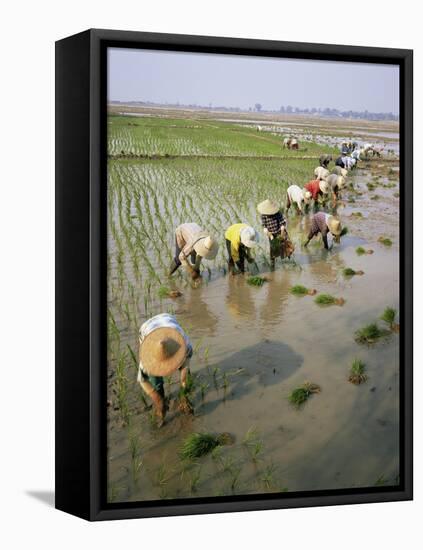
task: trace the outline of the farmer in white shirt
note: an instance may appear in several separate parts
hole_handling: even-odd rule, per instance
[[[311,192],[307,191],[306,189],[302,189],[297,185],[290,185],[287,190],[286,209],[287,213],[292,204],[296,205],[297,210],[301,213],[303,213],[303,205],[307,205],[311,200],[312,196]]]
[[[172,275],[182,264],[194,280],[200,276],[200,265],[203,258],[211,260],[216,257],[218,249],[218,242],[205,231],[197,223],[183,223],[176,228],[175,233],[175,256],[169,268],[169,275]]]

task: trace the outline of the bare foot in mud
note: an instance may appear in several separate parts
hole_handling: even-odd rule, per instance
[[[171,298],[176,298],[182,296],[182,292],[181,292],[178,290],[171,290],[168,295]]]
[[[315,289],[309,289],[307,293],[308,295],[313,296],[317,294],[317,290]]]
[[[335,300],[335,304],[341,306],[343,306],[345,303],[345,299],[341,298],[339,298]]]

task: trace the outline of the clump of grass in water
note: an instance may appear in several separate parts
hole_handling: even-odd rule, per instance
[[[360,246],[359,245],[356,249],[356,251],[357,255],[372,254],[373,254],[373,250],[369,249],[367,250],[364,248]]]
[[[355,335],[355,339],[357,343],[371,344],[374,343],[382,337],[386,335],[386,331],[382,330],[376,323],[371,323],[367,325],[356,331]]]
[[[183,294],[178,290],[172,290],[169,288],[165,286],[160,286],[158,290],[158,295],[160,299],[168,298],[175,298],[180,296]]]
[[[315,303],[322,306],[337,305],[343,305],[346,301],[342,298],[335,298],[333,295],[323,293],[318,295],[315,299]]]
[[[363,214],[361,212],[357,211],[358,212],[354,212],[350,215],[353,217],[362,218],[363,216]]]
[[[266,278],[259,276],[252,276],[248,278],[247,281],[248,284],[253,286],[257,286],[261,287],[267,280]]]
[[[367,376],[364,372],[365,370],[365,366],[364,362],[358,359],[354,359],[350,369],[350,373],[349,380],[352,384],[358,385],[365,382],[367,380]]]
[[[392,246],[392,240],[386,237],[381,236],[380,238],[379,236],[378,242],[379,242],[385,246]]]
[[[388,325],[391,331],[398,332],[399,328],[399,325],[395,323],[395,320],[397,312],[394,308],[387,306],[389,307],[386,307],[383,313],[380,318],[383,321]]]
[[[300,387],[293,390],[290,395],[289,398],[290,403],[296,407],[296,408],[300,408],[309,398],[313,394],[321,392],[321,388],[316,384],[306,382],[303,386]]]
[[[318,292],[314,289],[309,289],[302,285],[295,285],[290,289],[290,293],[297,296],[314,295]]]
[[[345,277],[351,277],[355,275],[363,275],[364,273],[363,271],[359,270],[357,271],[351,268],[348,267],[343,270],[343,273]]]
[[[201,457],[213,451],[216,447],[233,443],[233,437],[227,433],[223,433],[218,435],[207,433],[193,433],[186,438],[181,449],[181,458],[187,460],[193,460]]]
[[[380,195],[376,194],[370,197],[372,201],[373,200],[378,200],[382,197]]]

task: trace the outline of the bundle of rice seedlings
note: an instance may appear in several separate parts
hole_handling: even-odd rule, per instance
[[[290,403],[297,408],[300,408],[309,398],[313,394],[321,392],[321,388],[316,384],[306,382],[304,385],[293,390],[290,395],[289,398]]]
[[[316,304],[324,306],[335,305],[343,305],[346,301],[342,298],[335,298],[333,295],[323,293],[316,296],[315,301]]]
[[[187,460],[194,460],[203,456],[213,451],[216,447],[233,443],[234,439],[229,433],[223,433],[218,435],[209,433],[202,433],[198,432],[189,435],[183,443],[180,454],[182,459]]]
[[[363,214],[361,212],[357,211],[358,212],[354,212],[350,215],[353,217],[362,218],[363,216]]]
[[[305,286],[301,285],[295,285],[290,288],[290,293],[297,296],[314,295],[318,292],[314,289],[307,289]]]
[[[367,325],[356,331],[355,336],[355,341],[358,343],[371,344],[375,342],[382,337],[386,335],[386,331],[380,329],[377,323],[371,323]]]
[[[181,296],[183,294],[178,290],[173,290],[165,286],[160,286],[158,290],[158,294],[159,298],[163,299],[164,298],[176,298]]]
[[[344,226],[341,231],[340,235],[341,237],[347,235],[349,231],[348,228],[349,227]]]
[[[351,268],[348,267],[343,270],[344,277],[350,277],[356,275],[363,275],[364,273],[363,271],[359,270],[357,271]]]
[[[362,255],[366,254],[366,250],[363,247],[359,246],[356,248],[356,252],[358,255]]]
[[[392,246],[392,240],[386,237],[381,237],[383,236],[379,237],[378,242],[386,246]]]
[[[391,330],[397,332],[399,329],[399,325],[395,323],[395,320],[397,312],[394,308],[387,306],[389,307],[386,307],[383,313],[380,318],[382,320],[388,325]]]
[[[365,370],[365,366],[364,362],[358,359],[354,359],[354,360],[351,366],[350,371],[349,381],[354,384],[358,385],[365,382],[367,380],[367,376],[364,372]]]
[[[247,283],[250,285],[255,286],[260,286],[260,287],[268,280],[264,277],[258,276],[251,276],[247,279]]]

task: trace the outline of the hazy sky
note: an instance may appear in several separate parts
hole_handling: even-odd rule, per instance
[[[281,105],[323,108],[327,107],[348,110],[399,113],[399,66],[354,63],[264,58],[256,57],[234,56],[110,48],[108,63],[108,100],[131,101],[150,101],[160,103],[177,103],[247,108],[261,102],[263,109],[278,110]]]

